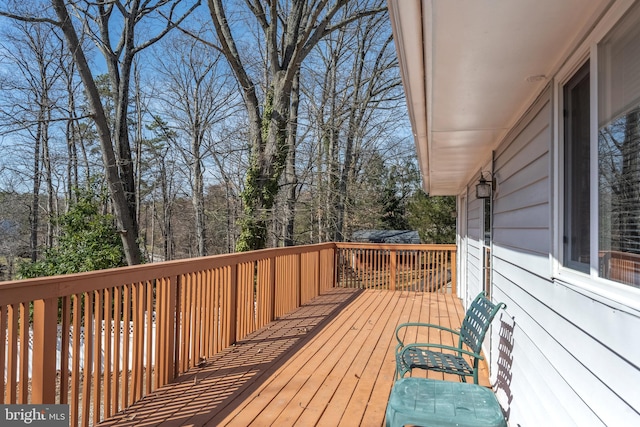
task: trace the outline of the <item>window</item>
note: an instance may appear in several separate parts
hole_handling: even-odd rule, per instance
[[[588,62],[563,86],[564,114],[564,184],[563,266],[585,272],[597,270],[600,277],[640,288],[640,5],[636,5],[597,45],[597,144],[591,144],[590,110],[595,97],[590,94],[590,70]],[[597,157],[597,171],[590,171],[590,158]],[[590,212],[597,209],[597,224],[590,224]],[[591,187],[597,185],[597,200],[590,200]],[[597,251],[590,250],[597,246]]]
[[[563,93],[565,102],[564,116],[565,160],[564,185],[565,206],[563,243],[564,247],[564,265],[585,272],[589,272],[590,236],[590,166],[590,84],[589,63],[587,62],[570,80],[564,87]]]
[[[607,36],[598,46],[598,201],[598,231],[599,273],[601,277],[640,287],[640,24],[640,7],[635,7]]]
[[[491,220],[492,197],[482,199],[483,206],[482,208],[484,243],[482,250],[483,252],[483,268],[484,272],[483,277],[483,287],[487,297],[490,298],[491,294],[491,241],[492,237]]]

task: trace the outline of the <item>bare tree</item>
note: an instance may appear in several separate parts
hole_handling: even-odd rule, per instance
[[[205,209],[205,188],[204,175],[206,167],[205,160],[208,138],[214,126],[221,124],[236,111],[239,103],[236,86],[231,75],[228,71],[219,52],[193,38],[182,35],[167,41],[162,47],[162,61],[158,61],[157,68],[163,89],[159,96],[165,106],[164,113],[173,128],[189,142],[185,145],[180,144],[181,137],[176,138],[176,146],[183,158],[189,172],[189,180],[194,214],[195,236],[197,244],[197,255],[202,256],[207,255],[207,217]]]
[[[149,159],[148,171],[151,188],[153,224],[145,224],[151,231],[151,252],[150,257],[152,261],[156,258],[154,251],[155,242],[154,233],[154,224],[157,219],[162,237],[162,243],[163,251],[162,260],[171,260],[175,257],[174,226],[174,208],[176,200],[175,177],[176,162],[173,158],[174,154],[171,148],[175,143],[176,136],[174,131],[170,129],[166,122],[156,116],[148,127],[153,133],[155,137],[141,144],[142,150],[147,152],[145,157]],[[156,191],[160,193],[159,201],[155,195]]]
[[[52,153],[50,132],[57,101],[55,91],[55,87],[61,76],[61,50],[63,46],[59,37],[52,28],[29,22],[14,22],[11,28],[2,36],[6,43],[2,50],[4,57],[16,71],[10,84],[5,83],[5,90],[13,95],[5,98],[9,104],[2,117],[5,128],[14,133],[14,138],[21,134],[31,141],[32,163],[30,178],[32,185],[30,212],[30,256],[33,262],[37,260],[39,247],[40,210],[46,213],[46,230],[45,243],[48,248],[52,247],[54,238],[53,218],[57,207],[53,179]],[[44,185],[47,198],[42,201],[40,188]],[[42,202],[46,203],[46,209],[41,207]]]
[[[257,89],[262,75],[252,76],[251,70],[238,47],[238,40],[231,27],[229,16],[222,0],[208,0],[211,16],[220,44],[220,48],[227,59],[241,88],[249,119],[251,159],[242,197],[245,208],[241,235],[237,245],[238,250],[258,249],[266,246],[268,215],[273,207],[281,173],[284,169],[288,152],[287,135],[293,83],[303,61],[322,38],[333,31],[363,16],[380,13],[384,8],[369,6],[369,1],[324,0],[316,2],[278,2],[259,0],[246,0],[245,4],[251,17],[263,32],[261,42],[265,45],[266,75],[262,93]],[[349,2],[353,7],[354,13],[337,21],[336,15]],[[235,29],[245,32],[247,26],[239,25]]]
[[[129,1],[112,0],[80,1],[51,0],[57,19],[14,13],[8,4],[0,15],[24,21],[48,23],[61,28],[84,85],[98,133],[107,180],[128,264],[138,264],[141,260],[140,250],[137,244],[138,232],[136,209],[134,169],[128,132],[128,125],[130,82],[134,59],[138,54],[158,41],[193,12],[200,2],[183,0]],[[68,7],[77,18],[79,26],[92,38],[105,60],[112,89],[116,96],[115,123],[111,130],[103,108],[97,86]],[[135,30],[147,21],[151,22],[142,33]],[[142,37],[146,34],[151,34],[147,39]]]
[[[305,94],[316,101],[308,103],[315,109],[309,113],[314,117],[318,134],[316,187],[316,217],[320,240],[341,241],[345,238],[345,223],[352,197],[361,196],[365,193],[354,193],[359,174],[363,171],[364,162],[372,159],[366,153],[380,155],[385,149],[390,132],[397,124],[399,118],[387,113],[401,106],[402,96],[399,72],[388,21],[384,15],[362,17],[354,26],[344,27],[321,42],[318,49],[314,54],[314,64],[306,69],[309,81],[305,86]]]

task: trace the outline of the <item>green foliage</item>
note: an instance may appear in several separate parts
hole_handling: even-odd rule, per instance
[[[399,171],[397,166],[393,165],[390,169],[383,189],[381,198],[382,212],[382,218],[381,218],[383,229],[392,230],[406,230],[411,228],[406,216],[407,195],[408,193],[407,184],[404,180],[405,176]]]
[[[247,172],[245,183],[245,187],[241,194],[243,205],[243,217],[238,220],[241,230],[240,235],[236,244],[236,251],[241,252],[265,248],[266,243],[266,219],[263,212],[261,213],[258,205],[260,200],[265,200],[267,187],[260,188],[260,172],[257,162],[254,158]]]
[[[106,193],[99,194],[94,186],[88,190],[76,190],[77,202],[71,206],[68,212],[60,216],[57,221],[61,231],[57,246],[45,251],[43,259],[34,263],[22,263],[19,268],[19,278],[29,278],[98,270],[126,265],[122,243],[115,226],[114,216],[100,212],[106,198]]]
[[[417,191],[411,198],[407,206],[408,216],[408,221],[412,229],[417,230],[423,243],[447,244],[455,243],[456,229],[456,201],[454,196],[435,196],[431,197],[421,191]]]

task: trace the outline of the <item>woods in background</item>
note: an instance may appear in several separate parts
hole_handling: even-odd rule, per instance
[[[7,279],[16,273],[18,261],[32,263],[22,271],[43,271],[33,267],[64,253],[63,246],[97,238],[82,234],[83,227],[70,221],[82,212],[92,220],[83,222],[105,234],[96,239],[118,249],[106,255],[96,248],[94,256],[110,261],[105,265],[87,261],[73,268],[90,269],[277,246],[345,240],[357,229],[435,228],[421,222],[423,201],[392,36],[384,0],[295,2],[178,0],[141,2],[44,0],[31,2],[7,1],[0,8],[0,200],[0,278]]]

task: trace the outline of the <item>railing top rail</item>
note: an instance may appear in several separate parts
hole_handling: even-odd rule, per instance
[[[245,252],[169,261],[66,275],[0,282],[0,304],[12,304],[32,301],[36,299],[44,299],[61,297],[78,293],[87,292],[160,278],[164,278],[206,270],[218,268],[275,257],[311,252],[335,248],[335,243],[324,243],[320,244],[295,246],[280,248],[274,248]]]
[[[299,254],[337,248],[344,249],[412,250],[445,250],[456,251],[456,245],[428,244],[385,244],[342,242],[338,243],[330,242],[319,244],[274,248],[238,253],[215,255],[205,257],[177,260],[73,274],[12,281],[0,282],[0,304],[12,304],[42,299],[55,298],[84,292],[88,292],[161,278],[166,278],[206,270],[220,268],[280,256]]]
[[[398,250],[446,250],[455,251],[457,247],[455,244],[385,244],[371,243],[349,242],[340,242],[335,244],[338,249],[354,249],[352,248],[367,249]]]

